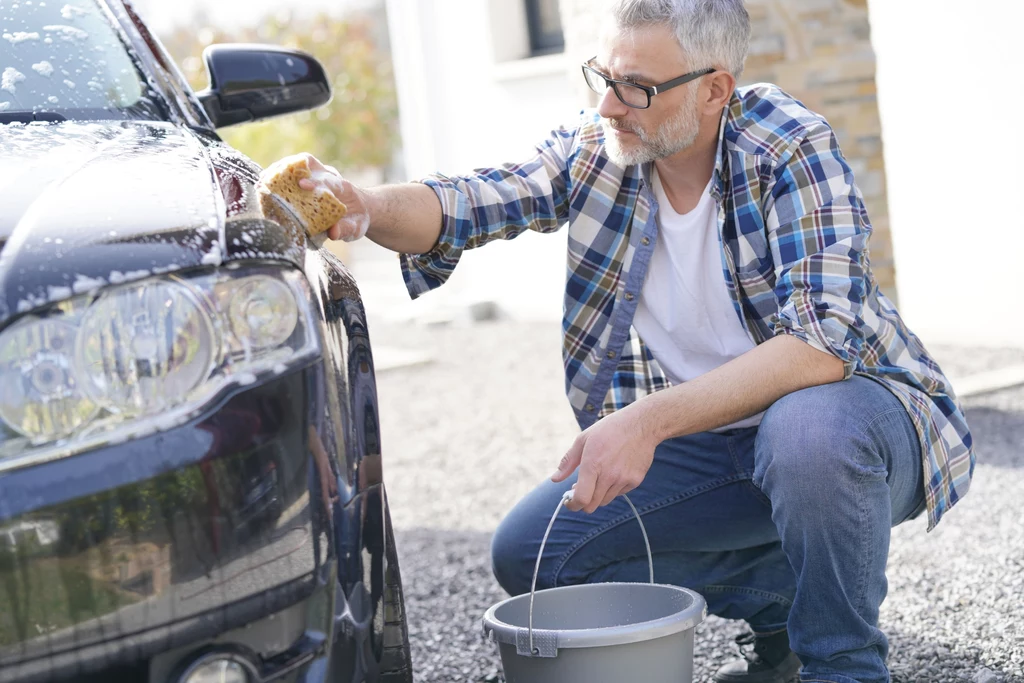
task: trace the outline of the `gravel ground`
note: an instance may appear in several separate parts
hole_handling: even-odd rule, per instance
[[[557,323],[500,322],[427,326],[370,320],[374,347],[428,350],[435,358],[430,364],[384,371],[378,379],[388,485],[402,566],[417,682],[501,681],[497,650],[481,637],[480,618],[487,607],[505,597],[489,570],[489,536],[504,513],[537,482],[548,475],[578,431],[563,394]],[[889,568],[890,590],[880,618],[891,642],[890,664],[894,682],[1024,682],[1024,525],[1020,514],[1024,488],[1024,387],[972,399],[966,402],[980,458],[971,494],[929,535],[921,518],[894,530]],[[711,617],[697,632],[695,681],[709,681],[711,672],[736,653],[731,639],[743,630],[742,625]],[[940,348],[934,349],[947,371],[958,376],[1024,360],[1024,352]]]

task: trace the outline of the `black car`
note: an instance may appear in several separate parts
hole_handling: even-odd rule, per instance
[[[205,52],[211,88],[195,94],[126,0],[0,0],[0,681],[119,681],[254,683],[265,681],[410,681],[411,668],[400,577],[383,480],[374,366],[361,296],[347,268],[329,252],[308,243],[299,224],[263,218],[254,192],[261,168],[218,138],[216,128],[323,105],[332,97],[322,66],[305,53],[263,46],[213,46]]]

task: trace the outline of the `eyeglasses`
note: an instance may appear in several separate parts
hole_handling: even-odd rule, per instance
[[[627,106],[639,109],[645,109],[650,107],[652,97],[672,88],[679,86],[716,71],[713,67],[688,73],[676,78],[654,86],[644,85],[622,80],[612,79],[593,68],[590,64],[596,57],[582,64],[583,73],[589,87],[598,94],[603,96],[609,88],[613,89],[618,99]]]

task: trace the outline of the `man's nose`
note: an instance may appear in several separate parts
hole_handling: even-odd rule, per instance
[[[628,114],[629,108],[619,100],[612,87],[609,87],[600,98],[598,104],[598,113],[604,118],[620,118]]]

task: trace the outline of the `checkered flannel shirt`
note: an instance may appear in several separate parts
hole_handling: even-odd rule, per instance
[[[710,189],[718,204],[723,273],[736,313],[757,344],[780,334],[789,334],[844,361],[846,379],[854,373],[880,381],[899,398],[914,422],[922,449],[929,529],[968,491],[975,460],[968,423],[946,377],[879,288],[870,269],[868,243],[871,227],[860,191],[828,122],[773,85],[760,84],[737,90],[722,117],[720,147]],[[435,189],[445,215],[439,241],[429,253],[400,256],[408,291],[414,298],[446,282],[464,251],[494,240],[513,238],[526,229],[550,233],[568,222],[567,278],[563,309],[563,355],[567,396],[582,429],[604,416],[670,384],[659,366],[631,325],[657,235],[657,203],[651,191],[650,165],[622,167],[608,159],[598,113],[586,110],[576,125],[555,130],[526,162],[485,169],[458,178],[436,174],[421,181]]]

